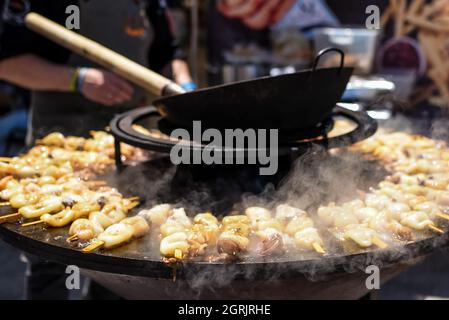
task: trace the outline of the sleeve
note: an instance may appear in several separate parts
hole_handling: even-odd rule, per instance
[[[56,63],[65,63],[70,55],[69,51],[26,28],[23,21],[24,16],[31,11],[38,13],[64,26],[67,15],[65,11],[68,5],[76,3],[76,1],[58,0],[48,0],[44,1],[38,0],[4,0],[4,4],[2,11],[2,22],[3,26],[0,36],[0,59],[3,59],[24,54],[34,54]]]
[[[160,72],[162,68],[175,59],[186,59],[187,56],[184,51],[180,49],[179,43],[174,35],[173,28],[173,22],[166,4],[165,1],[149,1],[147,14],[154,31],[154,39],[149,52],[149,67],[157,72]]]

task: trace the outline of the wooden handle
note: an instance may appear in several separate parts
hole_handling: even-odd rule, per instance
[[[29,13],[25,18],[25,23],[28,28],[72,51],[93,61],[154,94],[160,96],[172,94],[180,94],[185,92],[181,87],[172,81],[121,55],[87,38],[67,29],[60,25],[36,13]]]

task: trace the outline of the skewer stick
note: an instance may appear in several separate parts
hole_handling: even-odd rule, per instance
[[[403,36],[405,18],[406,2],[405,0],[397,0],[396,7],[396,18],[395,33],[395,37],[398,38]]]
[[[0,157],[0,162],[9,163],[12,161],[12,158],[6,157]]]
[[[326,252],[320,244],[316,242],[315,241],[312,245],[314,249],[317,253],[324,254],[326,254]]]
[[[375,245],[381,249],[386,249],[388,246],[388,244],[384,242],[384,241],[379,238],[375,236],[376,237],[373,237],[372,241]]]
[[[425,0],[414,0],[410,5],[406,13],[406,16],[414,16],[418,15],[420,11],[425,3]],[[413,25],[409,25],[405,27],[403,32],[405,36],[406,35],[412,32],[415,28],[415,26]]]
[[[440,33],[449,33],[449,26],[436,23],[423,18],[409,15],[405,16],[405,20],[415,27],[418,27],[426,30],[427,31],[435,32]]]
[[[380,24],[381,28],[385,28],[388,22],[394,14],[395,13],[394,6],[390,4],[384,12],[382,16],[381,17]]]
[[[41,220],[38,220],[36,221],[22,224],[21,227],[27,227],[31,226],[45,223],[45,222]]]
[[[428,228],[432,231],[438,234],[443,234],[445,233],[444,230],[441,229],[433,225],[429,225]]]
[[[4,223],[18,220],[21,216],[21,214],[19,213],[13,213],[15,214],[3,215],[5,216],[0,216],[0,224],[2,224]]]
[[[82,248],[82,252],[87,253],[89,253],[101,247],[105,244],[103,241],[97,241],[92,243],[83,249]]]
[[[425,3],[425,0],[413,0],[408,9],[407,14],[413,15],[417,14]]]
[[[139,201],[140,201],[140,198],[136,196],[136,197],[127,198],[126,200],[128,200],[132,202]]]
[[[71,236],[66,239],[67,242],[73,242],[78,240],[78,235],[75,234]]]
[[[85,183],[90,187],[94,188],[99,187],[107,186],[107,182],[105,181],[86,181]]]
[[[9,206],[10,206],[10,203],[8,202],[2,202],[1,204],[0,202],[0,207]]]
[[[174,253],[174,257],[178,260],[182,260],[183,259],[183,255],[182,250],[178,249],[175,249]]]
[[[126,207],[127,211],[129,211],[140,205],[140,203],[138,202],[133,202],[131,203],[127,206]]]
[[[438,213],[435,215],[439,218],[449,221],[449,215],[447,214],[442,213]]]

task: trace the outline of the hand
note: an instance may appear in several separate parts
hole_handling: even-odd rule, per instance
[[[276,23],[281,20],[294,4],[297,0],[223,0],[218,3],[218,10],[224,15],[230,18],[235,18],[240,20],[251,29],[260,30],[268,27]]]
[[[176,59],[172,61],[172,70],[175,82],[180,85],[187,91],[192,91],[196,89],[196,84],[194,83],[190,74],[189,67],[186,61],[178,59]]]
[[[118,76],[110,72],[91,68],[92,69],[87,69],[84,80],[80,90],[83,95],[90,100],[108,106],[118,105],[131,100],[134,92],[134,90],[132,86]]]

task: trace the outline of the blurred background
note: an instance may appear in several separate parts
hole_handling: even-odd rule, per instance
[[[194,82],[200,87],[204,87],[245,80],[263,76],[290,73],[310,67],[315,57],[320,50],[330,46],[342,49],[346,54],[345,64],[355,67],[354,75],[342,100],[348,108],[357,110],[364,109],[380,121],[385,121],[397,114],[406,115],[421,123],[420,128],[423,132],[431,130],[434,120],[446,119],[449,102],[449,64],[440,65],[448,56],[449,39],[446,32],[449,27],[449,7],[447,1],[377,1],[349,0],[345,1],[297,0],[256,1],[252,0],[166,0],[175,42],[186,54]],[[449,256],[445,253],[433,255],[427,262],[412,269],[387,285],[376,295],[380,298],[407,298],[414,299],[437,298],[449,298]],[[28,109],[30,102],[28,91],[0,81],[0,156],[14,156],[25,146]],[[23,299],[23,289],[19,284],[23,283],[26,266],[20,259],[20,253],[0,241],[0,299]],[[337,66],[340,62],[336,56],[330,55],[320,61],[322,66]],[[369,5],[377,6],[379,15],[374,11],[366,11]],[[250,6],[260,8],[248,16]],[[1,33],[6,13],[2,11]],[[441,70],[437,75],[431,70]],[[438,52],[436,59],[432,51]],[[437,42],[438,47],[431,46]]]

